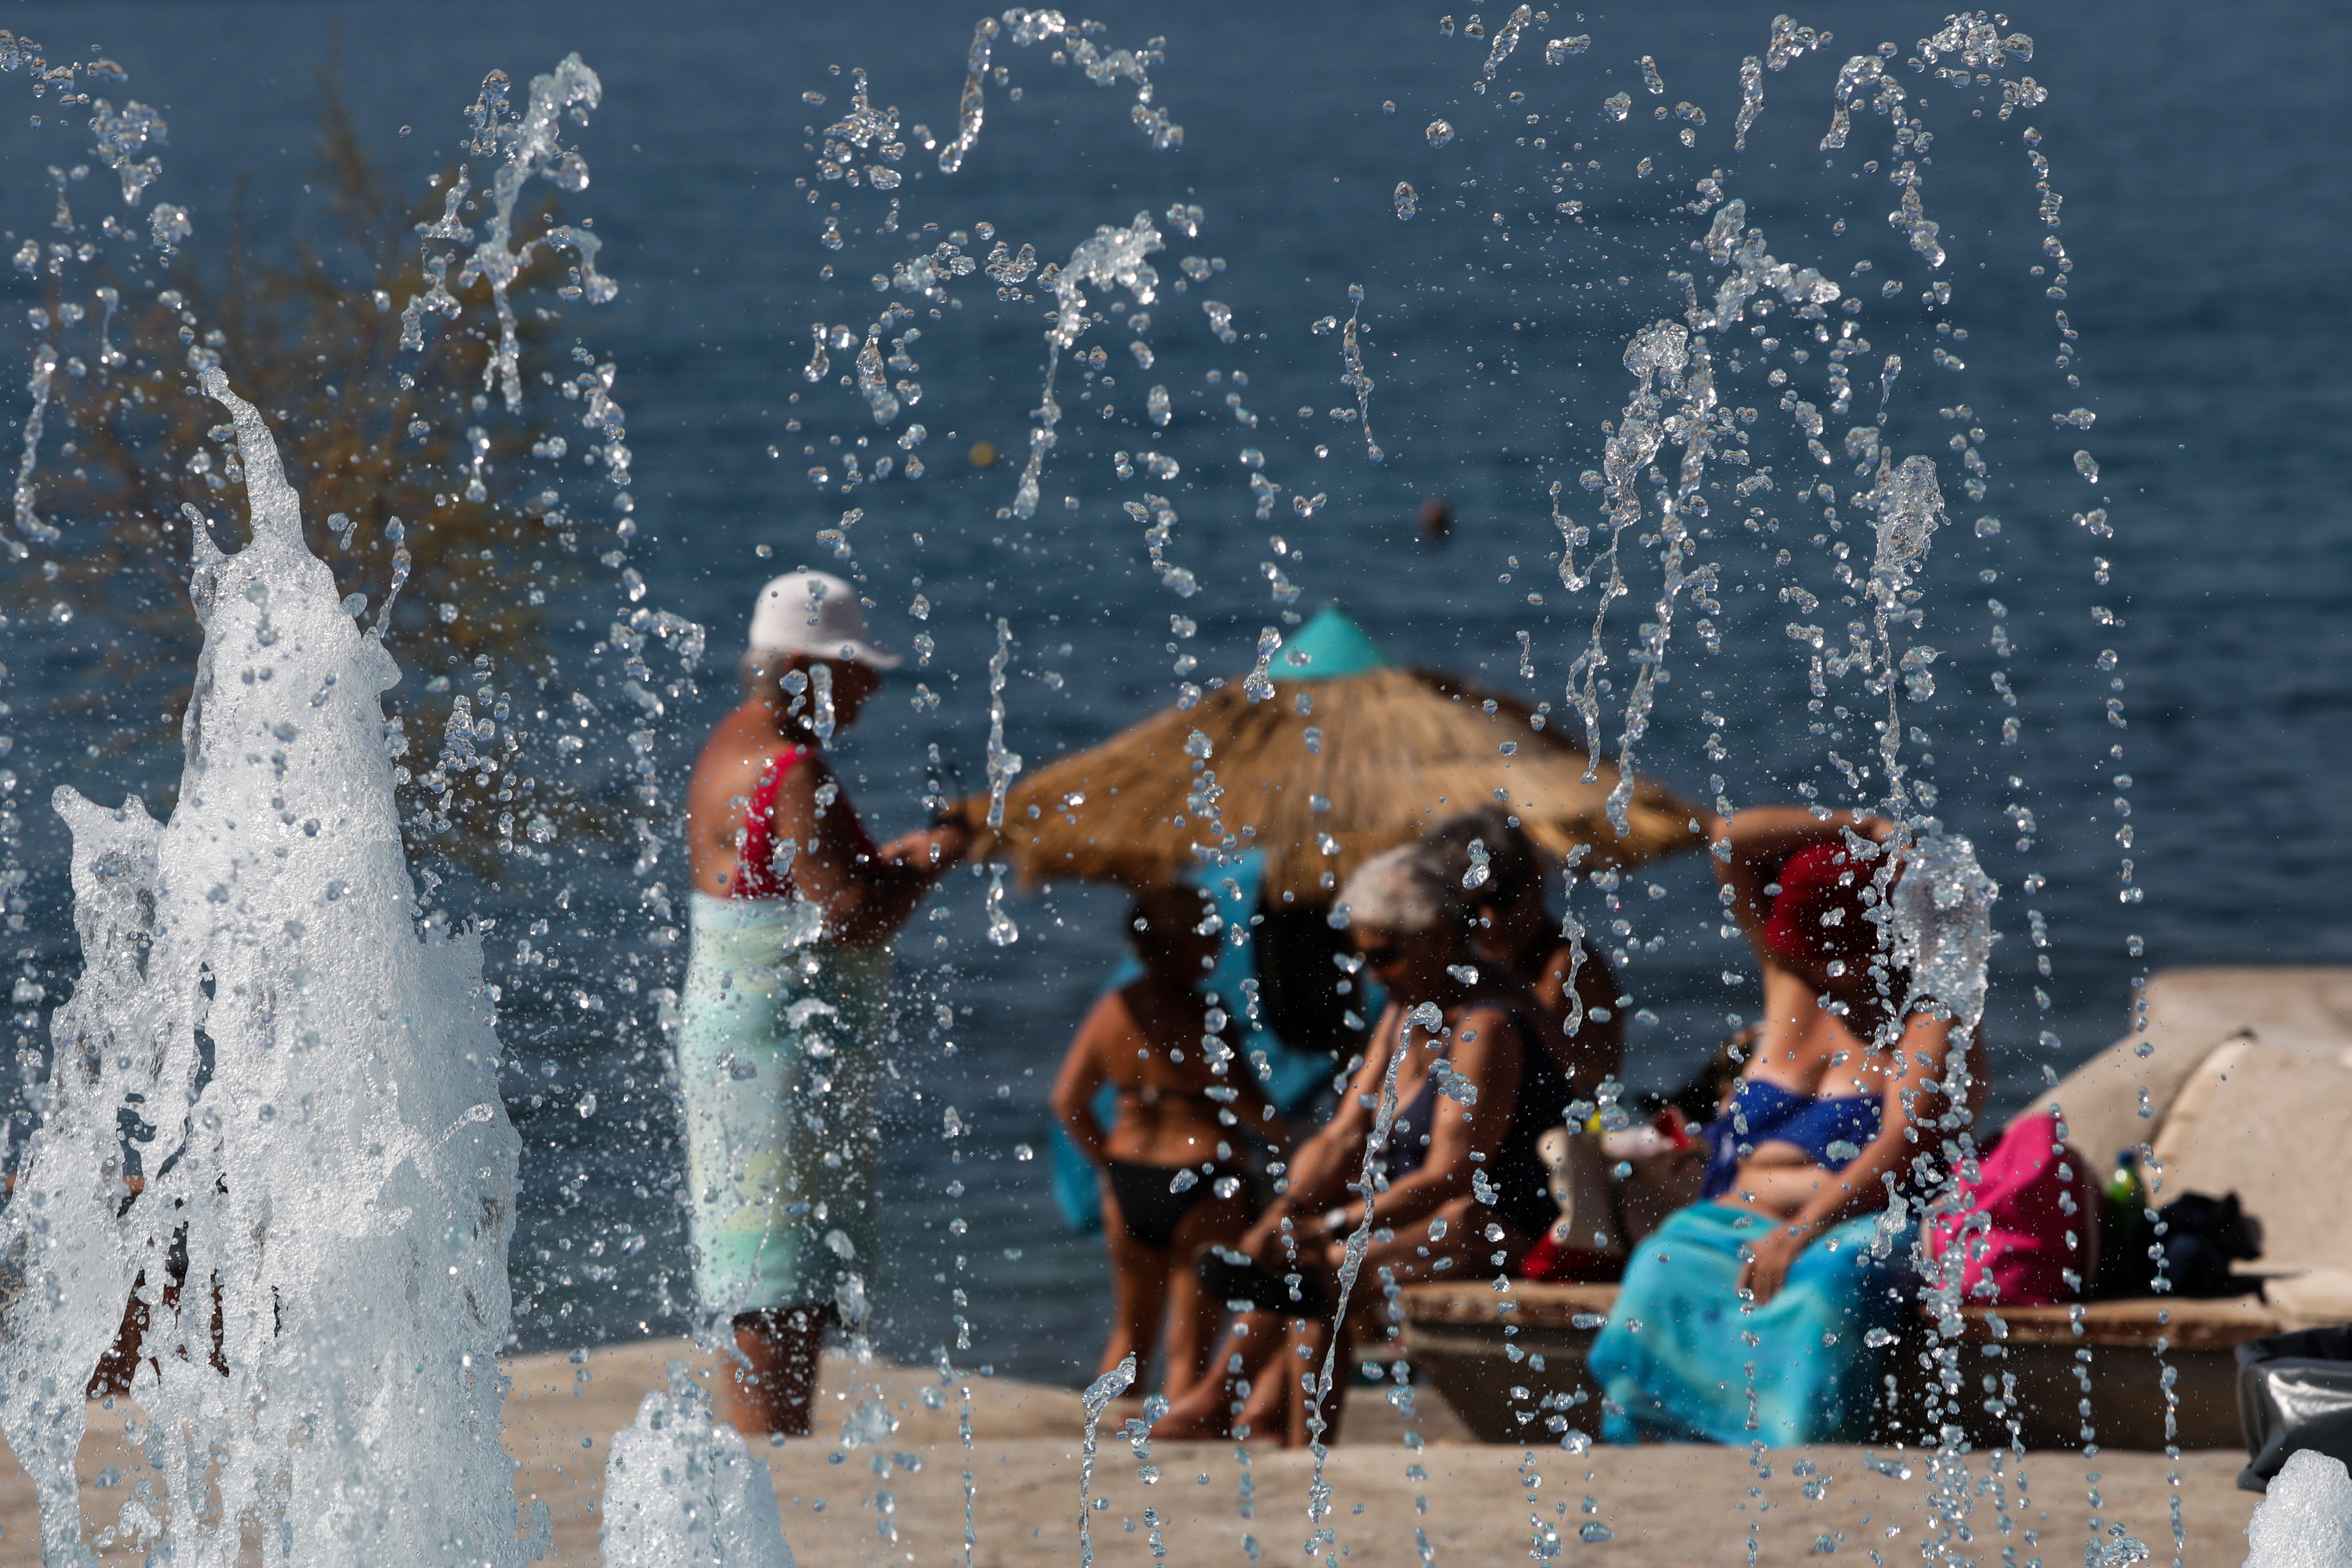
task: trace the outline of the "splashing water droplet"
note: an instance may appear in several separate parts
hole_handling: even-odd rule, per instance
[[[1441,118],[1432,121],[1426,128],[1425,135],[1430,144],[1434,148],[1443,148],[1454,140],[1455,132],[1450,123]]]
[[[1402,221],[1408,221],[1417,215],[1418,207],[1418,196],[1414,189],[1410,184],[1400,181],[1394,189],[1394,205],[1397,217]]]
[[[996,627],[997,647],[988,665],[991,703],[986,770],[992,790],[987,822],[992,830],[1002,828],[1006,792],[1024,763],[1022,756],[1005,748],[1003,736],[1005,673],[1013,640],[1007,619],[999,616]],[[1002,946],[1014,939],[1011,934],[999,940],[997,920],[1001,913],[1001,867],[992,891],[991,939]],[[1003,930],[1011,931],[1010,919],[1003,921]],[[822,672],[825,667],[820,663],[815,668]]]
[[[1532,18],[1532,6],[1522,3],[1496,32],[1483,70],[1485,81],[1490,81],[1496,78],[1498,68],[1514,50],[1521,33]],[[1475,90],[1485,91],[1485,85],[1484,81],[1475,84]]]
[[[2086,480],[2096,483],[2100,475],[2100,466],[2087,450],[2078,450],[2074,453],[2073,460],[2075,468]]]
[[[192,236],[193,227],[184,208],[172,204],[159,204],[151,212],[151,228],[153,243],[158,248],[168,254]]]
[[[988,941],[993,945],[1003,947],[1011,945],[1019,940],[1019,929],[1004,909],[1003,868],[1001,865],[992,868],[991,881],[986,900]]]
[[[1080,1568],[1092,1568],[1094,1558],[1090,1526],[1092,1509],[1089,1499],[1095,1458],[1098,1449],[1098,1426],[1102,1414],[1115,1399],[1134,1384],[1138,1373],[1137,1359],[1131,1352],[1116,1367],[1095,1380],[1081,1394],[1085,1421],[1079,1489]]]
[[[1763,106],[1760,63],[1756,56],[1744,58],[1739,68],[1741,100],[1735,123],[1734,145],[1736,149],[1744,149],[1748,133]]]

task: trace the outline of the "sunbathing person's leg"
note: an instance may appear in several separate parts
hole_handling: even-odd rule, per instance
[[[740,1358],[722,1357],[718,1404],[721,1416],[747,1436],[804,1436],[810,1430],[817,1365],[829,1310],[814,1304],[740,1313],[732,1321],[734,1347]]]
[[[1286,1384],[1286,1401],[1285,1446],[1300,1448],[1318,1440],[1328,1445],[1337,1441],[1341,1402],[1352,1372],[1349,1360],[1352,1340],[1343,1321],[1298,1319],[1292,1321],[1290,1337],[1291,1357],[1283,1363],[1291,1374]],[[1336,1333],[1337,1354],[1331,1353]]]
[[[1426,1220],[1397,1227],[1391,1241],[1372,1243],[1366,1254],[1358,1290],[1362,1291],[1366,1281],[1378,1281],[1381,1268],[1391,1268],[1400,1285],[1436,1279],[1484,1277],[1506,1268],[1532,1244],[1532,1239],[1506,1226],[1501,1239],[1490,1239],[1485,1235],[1489,1211],[1467,1196],[1451,1201]],[[1492,1255],[1502,1252],[1505,1262],[1496,1265]]]
[[[1113,1328],[1097,1372],[1109,1372],[1131,1353],[1137,1359],[1138,1391],[1147,1385],[1151,1355],[1160,1337],[1168,1300],[1172,1253],[1142,1246],[1130,1233],[1123,1212],[1105,1184],[1104,1235],[1110,1263],[1114,1295]]]
[[[1325,1348],[1338,1333],[1338,1352],[1331,1357],[1330,1384],[1321,1402],[1322,1443],[1338,1442],[1347,1390],[1355,1378],[1357,1309],[1373,1305],[1367,1293],[1384,1293],[1385,1275],[1402,1285],[1434,1279],[1476,1278],[1499,1250],[1507,1261],[1526,1250],[1530,1239],[1507,1227],[1499,1242],[1485,1237],[1486,1210],[1465,1196],[1450,1202],[1430,1218],[1396,1228],[1391,1239],[1369,1246],[1344,1313],[1319,1321],[1293,1342],[1306,1345],[1313,1358],[1309,1367],[1321,1378]],[[1291,1447],[1313,1440],[1311,1399],[1293,1402],[1287,1425]],[[1370,1315],[1374,1322],[1385,1321],[1388,1313],[1376,1308]],[[1292,1392],[1302,1392],[1293,1378]]]
[[[1284,1346],[1283,1319],[1273,1311],[1252,1311],[1240,1314],[1213,1357],[1214,1374],[1200,1378],[1181,1395],[1172,1399],[1170,1410],[1153,1428],[1153,1436],[1170,1440],[1223,1439],[1234,1434],[1235,1404],[1255,1396],[1257,1385],[1268,1378],[1268,1364]]]
[[[1234,1435],[1301,1447],[1312,1438],[1313,1404],[1303,1380],[1311,1373],[1320,1385],[1326,1352],[1336,1327],[1341,1331],[1339,1352],[1331,1358],[1331,1384],[1321,1402],[1322,1442],[1336,1441],[1345,1389],[1353,1377],[1354,1336],[1349,1324],[1334,1322],[1339,1309],[1336,1276],[1309,1266],[1307,1294],[1328,1303],[1307,1316],[1249,1315],[1264,1371],[1251,1373],[1252,1387],[1234,1429]],[[1530,1242],[1512,1229],[1498,1242],[1468,1226],[1474,1203],[1466,1197],[1450,1204],[1428,1221],[1417,1221],[1368,1248],[1348,1301],[1349,1316],[1384,1289],[1384,1268],[1402,1284],[1459,1272],[1467,1278],[1499,1250],[1514,1257]],[[1276,1327],[1274,1343],[1282,1353],[1266,1357],[1265,1330],[1255,1326],[1261,1319]],[[1180,1434],[1165,1422],[1154,1431],[1163,1436]]]
[[[1280,1316],[1271,1321],[1267,1353],[1235,1420],[1232,1433],[1236,1440],[1294,1447],[1293,1424],[1303,1429],[1302,1378],[1320,1366],[1307,1358],[1318,1353],[1317,1319]]]
[[[1249,1230],[1253,1216],[1244,1199],[1238,1194],[1234,1198],[1207,1200],[1195,1205],[1178,1226],[1170,1251],[1174,1263],[1168,1289],[1161,1390],[1172,1401],[1179,1400],[1209,1374],[1217,1328],[1225,1311],[1224,1303],[1203,1288],[1194,1262],[1208,1247],[1235,1243]]]

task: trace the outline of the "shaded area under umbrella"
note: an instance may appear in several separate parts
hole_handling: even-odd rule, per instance
[[[1187,708],[1171,707],[1098,745],[1060,758],[1013,784],[999,830],[987,830],[988,795],[970,796],[956,808],[979,835],[974,852],[1009,859],[1025,887],[1056,878],[1114,881],[1136,889],[1164,885],[1221,853],[1253,847],[1264,853],[1267,905],[1325,905],[1356,866],[1465,809],[1502,802],[1542,846],[1565,858],[1583,845],[1591,866],[1627,866],[1706,842],[1692,808],[1659,783],[1636,777],[1621,836],[1606,811],[1617,770],[1604,761],[1587,780],[1588,756],[1518,699],[1481,691],[1444,673],[1395,665],[1342,609],[1328,605],[1251,680],[1218,687]]]

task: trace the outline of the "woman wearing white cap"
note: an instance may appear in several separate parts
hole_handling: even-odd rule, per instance
[[[852,723],[898,658],[872,640],[854,588],[828,574],[800,571],[768,583],[757,599],[741,671],[748,695],[705,742],[688,786],[687,835],[695,884],[678,1063],[686,1113],[696,1290],[704,1310],[730,1317],[741,1359],[721,1391],[730,1418],[745,1432],[799,1435],[808,1431],[817,1352],[828,1317],[864,1313],[864,1279],[878,1247],[878,1213],[871,1179],[878,1146],[879,1042],[887,1017],[890,937],[970,843],[969,831],[954,822],[875,846],[822,752],[835,731]]]

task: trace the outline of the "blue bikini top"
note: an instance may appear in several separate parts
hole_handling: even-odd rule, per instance
[[[1777,1142],[1792,1144],[1828,1172],[1843,1171],[1882,1131],[1883,1100],[1877,1096],[1816,1097],[1761,1080],[1742,1078],[1724,1112],[1705,1129],[1712,1151],[1701,1197],[1711,1200],[1732,1188],[1740,1160],[1761,1142]]]

